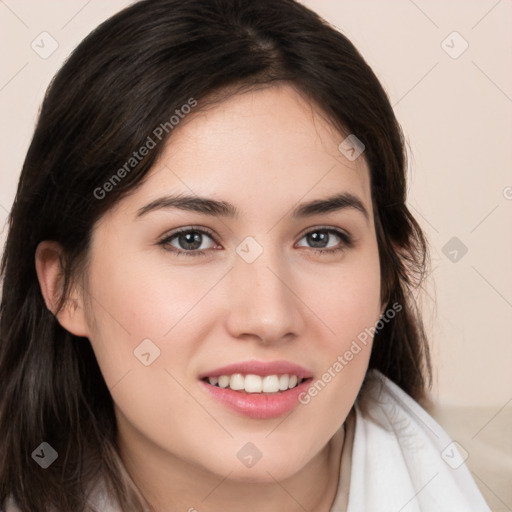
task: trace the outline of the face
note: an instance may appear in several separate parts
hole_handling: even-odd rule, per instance
[[[171,465],[189,465],[214,474],[253,482],[285,479],[312,463],[343,423],[360,389],[370,356],[371,339],[353,344],[359,335],[377,322],[381,313],[379,259],[373,216],[368,168],[362,156],[351,162],[337,149],[344,137],[290,86],[280,85],[236,95],[211,109],[189,118],[176,128],[165,150],[141,187],[120,202],[97,223],[93,233],[87,282],[91,302],[87,317],[87,332],[115,405],[121,443],[126,457],[157,458]],[[307,203],[325,201],[340,194],[336,208],[302,207]],[[177,195],[192,196],[194,201],[171,201]],[[200,198],[220,203],[201,203]]]

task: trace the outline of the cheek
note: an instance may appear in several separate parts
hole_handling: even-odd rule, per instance
[[[212,284],[205,279],[191,281],[191,273],[177,267],[173,269],[156,265],[149,266],[137,258],[124,257],[122,261],[98,260],[89,280],[90,289],[94,290],[93,313],[97,329],[91,334],[91,342],[100,368],[115,404],[119,425],[128,437],[141,434],[173,453],[181,453],[184,438],[202,438],[205,424],[217,435],[222,435],[218,426],[191,395],[187,369],[199,345],[201,327],[198,316],[201,310],[198,300],[210,289],[216,276],[211,276]],[[187,457],[186,449],[181,456]]]
[[[202,278],[197,278],[195,270],[175,264],[167,264],[165,257],[154,258],[149,256],[142,251],[131,254],[126,254],[119,250],[120,258],[114,258],[104,253],[98,255],[94,270],[91,274],[89,286],[101,303],[101,308],[95,308],[108,323],[114,320],[128,331],[132,337],[151,337],[160,338],[165,336],[181,318],[185,317],[194,307],[201,296],[205,294],[218,277],[210,271],[210,283],[207,275],[203,274]]]
[[[325,326],[327,335],[325,339],[326,348],[329,353],[342,353],[348,348],[351,340],[375,325],[379,317],[381,305],[380,300],[380,291],[381,283],[378,251],[376,244],[373,250],[363,251],[351,254],[338,268],[334,268],[324,275],[319,274],[304,281],[303,293],[314,312],[318,312],[318,316],[321,322]]]
[[[317,385],[310,389],[304,401],[314,400],[319,410],[331,410],[333,425],[342,421],[355,400],[368,366],[376,324],[380,315],[380,270],[378,252],[375,246],[375,251],[362,254],[337,272],[323,289],[323,293],[317,294],[316,311],[320,312],[325,334],[318,343],[319,351],[322,355],[322,373],[317,376]]]
[[[111,258],[102,253],[97,258],[89,276],[89,286],[92,308],[93,321],[88,321],[92,331],[90,337],[100,367],[109,388],[130,371],[137,380],[135,371],[140,369],[148,359],[155,362],[150,364],[164,368],[183,364],[193,347],[178,341],[180,328],[187,322],[191,312],[201,295],[205,293],[210,285],[205,280],[191,286],[190,274],[177,269],[173,270],[156,265],[149,265],[137,255],[126,255],[118,259]],[[177,340],[170,355],[165,348],[171,338]],[[164,360],[172,357],[172,362]],[[150,356],[141,357],[149,352]]]

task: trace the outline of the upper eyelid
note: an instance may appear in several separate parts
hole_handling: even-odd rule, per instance
[[[183,228],[177,228],[166,233],[161,237],[162,240],[166,240],[182,233],[197,231],[206,234],[216,241],[216,235],[213,231],[208,228],[200,226],[187,226]]]
[[[309,228],[307,228],[299,233],[298,237],[302,237],[311,232],[318,231],[330,231],[339,232],[351,238],[352,238],[352,235],[345,229],[338,227],[325,225],[325,226],[320,225],[315,227]]]

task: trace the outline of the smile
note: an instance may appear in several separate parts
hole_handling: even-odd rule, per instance
[[[216,386],[222,388],[228,388],[235,391],[250,393],[278,393],[294,388],[304,380],[296,375],[287,375],[289,374],[276,375],[278,374],[263,376],[252,374],[244,375],[240,373],[236,373],[231,375],[222,375],[218,377],[208,377],[207,379],[210,385]]]
[[[209,396],[226,408],[239,414],[254,419],[268,419],[278,417],[290,412],[299,405],[299,395],[307,390],[313,378],[312,373],[301,366],[285,361],[264,362],[252,361],[238,363],[208,371],[199,376],[202,388]]]

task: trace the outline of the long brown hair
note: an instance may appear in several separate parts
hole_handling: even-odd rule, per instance
[[[103,196],[97,192],[130,158],[155,130],[193,97],[198,103],[196,110],[206,107],[206,99],[277,81],[288,81],[315,102],[343,134],[353,133],[366,147],[364,155],[370,168],[372,197],[381,266],[382,302],[400,304],[403,310],[376,333],[370,363],[415,398],[421,398],[430,380],[429,352],[422,322],[411,294],[421,284],[428,261],[427,243],[419,226],[406,206],[406,154],[403,135],[382,85],[351,42],[314,13],[294,0],[144,0],[131,5],[97,27],[73,52],[49,86],[24,164],[9,220],[8,235],[1,265],[3,292],[0,314],[0,507],[10,494],[23,512],[76,511],[88,510],[85,490],[101,475],[123,510],[145,510],[135,488],[123,472],[116,445],[116,424],[112,400],[88,340],[65,331],[44,304],[34,265],[35,248],[42,240],[57,240],[65,251],[63,304],[71,284],[85,267],[92,229],[100,217],[141,183],[172,133],[155,140],[155,147]],[[60,456],[43,472],[30,456],[42,441],[51,444]]]

